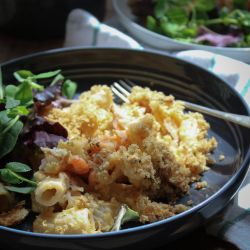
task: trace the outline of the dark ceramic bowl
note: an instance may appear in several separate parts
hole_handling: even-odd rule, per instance
[[[244,115],[250,114],[246,104],[237,92],[219,78],[207,71],[196,66],[176,58],[150,52],[120,49],[77,49],[63,49],[45,52],[14,60],[6,63],[2,66],[4,79],[8,83],[13,81],[12,73],[19,69],[29,69],[36,73],[51,70],[62,69],[64,75],[78,82],[80,91],[87,90],[92,84],[110,84],[115,81],[126,78],[131,80],[142,86],[149,86],[153,89],[160,90],[174,95],[178,98],[211,107],[217,109]],[[225,160],[216,162],[210,170],[204,173],[203,179],[208,182],[208,188],[199,191],[191,188],[190,194],[184,197],[182,201],[192,199],[195,205],[189,210],[167,219],[146,225],[141,225],[115,232],[91,235],[49,235],[30,232],[31,226],[31,221],[27,221],[16,228],[8,228],[0,226],[1,241],[7,244],[12,244],[16,246],[51,247],[61,249],[112,249],[120,247],[148,248],[158,246],[181,237],[207,222],[216,214],[223,209],[228,202],[232,199],[239,188],[246,174],[250,160],[250,130],[207,116],[205,117],[211,125],[209,136],[215,136],[218,141],[218,147],[212,156],[217,160],[222,152],[225,156]]]

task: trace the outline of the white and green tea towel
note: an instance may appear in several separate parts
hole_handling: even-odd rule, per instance
[[[80,9],[75,9],[70,12],[67,20],[66,27],[66,32],[64,44],[64,47],[69,47],[82,46],[91,47],[89,46],[98,47],[112,47],[127,48],[142,49],[142,46],[132,38],[116,29],[105,24],[99,22],[98,19],[88,12],[84,10]]]
[[[243,97],[250,107],[250,65],[224,56],[215,54],[210,52],[199,50],[189,50],[187,51],[183,51],[176,54],[177,57],[188,61],[198,65],[207,69],[214,73],[222,78],[237,90]]]
[[[241,249],[246,250],[250,250],[250,174],[249,172],[239,192],[233,202],[225,209],[224,213],[215,218],[207,229],[208,233],[222,238],[233,243]],[[197,50],[193,50],[189,51],[185,51],[177,53],[176,57],[178,57],[196,64],[209,70],[221,77],[238,91],[243,97],[249,106],[250,108],[250,65],[238,61],[224,56],[214,54],[209,52]]]
[[[101,23],[94,17],[86,11],[77,9],[72,11],[69,16],[66,28],[65,47],[80,46],[111,47],[117,47],[139,49],[143,49],[142,46],[130,37],[121,32],[116,29]],[[208,233],[218,236],[233,243],[243,250],[250,250],[250,175],[249,173],[233,204],[225,210],[223,217],[213,221],[213,222],[208,228]],[[237,90],[244,98],[246,102],[250,105],[250,65],[238,61],[224,56],[214,54],[210,52],[196,50],[183,51],[176,54],[177,57],[197,64],[200,66],[213,72],[222,78]]]

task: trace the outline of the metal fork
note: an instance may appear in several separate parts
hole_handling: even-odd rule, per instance
[[[250,116],[239,115],[231,113],[221,111],[212,109],[202,106],[185,101],[181,101],[183,102],[185,107],[191,110],[199,112],[205,114],[231,122],[245,127],[250,128]],[[119,80],[118,82],[114,82],[111,86],[112,91],[116,97],[117,97],[124,102],[129,102],[128,96],[130,95],[131,90],[133,86],[137,86],[134,83],[129,80]]]

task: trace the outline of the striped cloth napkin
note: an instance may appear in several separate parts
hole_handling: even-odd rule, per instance
[[[82,46],[109,47],[129,48],[138,49],[144,49],[141,45],[132,38],[116,29],[101,23],[92,15],[84,10],[76,9],[71,12],[67,21],[66,28],[65,47]],[[215,219],[207,228],[207,232],[233,243],[241,249],[246,250],[250,250],[250,239],[249,235],[250,229],[250,175],[249,173],[242,187],[232,204],[225,209],[220,217]],[[244,98],[246,102],[250,105],[250,65],[238,61],[227,57],[204,51],[198,50],[191,50],[187,51],[183,51],[176,54],[176,57],[189,61],[205,68],[216,74],[225,80],[229,84],[235,88]]]
[[[238,194],[229,206],[211,222],[207,229],[207,233],[217,236],[235,244],[239,249],[246,250],[250,249],[250,198],[250,174],[249,172]],[[177,53],[176,56],[180,58],[199,65],[211,71],[219,76],[236,89],[243,97],[249,106],[250,108],[250,65],[238,61],[227,57],[204,51],[196,50],[190,50]]]
[[[199,50],[189,50],[187,51],[183,51],[176,54],[177,57],[188,61],[198,65],[207,69],[216,74],[222,78],[237,90],[243,97],[250,107],[250,65],[247,64],[234,59],[229,58],[225,56],[215,54],[210,52]]]

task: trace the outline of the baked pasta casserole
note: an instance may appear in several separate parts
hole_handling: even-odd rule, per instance
[[[32,195],[32,210],[38,214],[33,224],[33,230],[36,232],[58,234],[90,234],[111,231],[121,208],[124,204],[138,213],[140,223],[148,223],[167,218],[188,209],[186,205],[176,204],[177,199],[188,192],[191,183],[199,181],[203,172],[207,170],[211,152],[217,145],[215,138],[208,138],[209,125],[200,113],[189,112],[185,111],[183,103],[174,99],[171,95],[166,96],[162,92],[152,91],[148,88],[134,87],[129,97],[129,102],[119,105],[114,103],[111,89],[107,86],[95,85],[88,91],[82,93],[76,101],[68,107],[60,108],[53,107],[46,114],[46,119],[54,122],[58,122],[68,130],[68,141],[61,140],[55,148],[41,148],[45,156],[34,176],[37,186]]]

